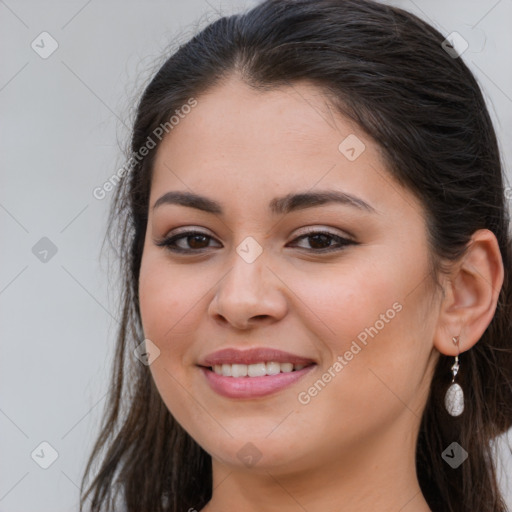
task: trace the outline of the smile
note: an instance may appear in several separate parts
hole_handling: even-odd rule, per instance
[[[223,349],[210,354],[199,360],[198,366],[211,389],[218,394],[225,397],[242,399],[263,397],[280,391],[295,383],[317,366],[316,362],[310,358],[269,347],[258,347],[242,350],[233,347]]]
[[[317,366],[314,362],[307,365],[287,363],[258,363],[249,365],[239,364],[230,364],[216,365],[212,367],[199,367],[208,384],[213,391],[221,396],[233,399],[256,399],[277,393],[291,386]],[[224,375],[224,371],[231,372],[231,376]],[[266,373],[268,364],[270,373]],[[263,375],[263,366],[266,370]]]
[[[233,378],[247,377],[251,378],[276,375],[282,373],[288,373],[301,370],[307,365],[301,364],[272,362],[262,362],[254,364],[220,364],[214,365],[211,369],[217,374],[226,377],[235,377]]]

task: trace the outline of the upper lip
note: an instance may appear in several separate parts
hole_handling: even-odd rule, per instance
[[[272,362],[283,363],[302,364],[306,365],[314,362],[312,359],[275,349],[262,347],[243,350],[232,348],[228,348],[217,351],[206,356],[199,362],[199,366],[211,367],[215,365],[228,364],[254,364],[264,362]]]

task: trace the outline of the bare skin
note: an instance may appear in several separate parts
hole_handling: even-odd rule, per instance
[[[303,83],[266,92],[254,91],[235,76],[197,99],[199,104],[169,133],[158,150],[152,182],[148,223],[140,275],[140,303],[145,336],[158,346],[161,355],[149,366],[165,405],[191,436],[212,456],[214,493],[204,512],[237,511],[315,512],[335,511],[430,512],[418,485],[414,455],[420,420],[439,353],[457,355],[452,336],[460,336],[460,351],[471,349],[492,319],[504,270],[495,236],[485,229],[475,232],[470,250],[449,276],[440,277],[443,292],[432,285],[424,211],[416,197],[393,180],[375,143],[352,122],[330,109],[319,88]],[[292,385],[264,397],[239,399],[222,396],[213,390],[197,362],[213,351],[226,348],[272,347],[306,357],[316,365]],[[331,202],[276,215],[269,210],[270,200],[289,194],[322,191],[345,192],[365,202],[370,208]],[[224,213],[211,213],[178,204],[163,204],[153,209],[155,202],[169,191],[191,192],[219,202]],[[177,253],[155,244],[168,236],[194,229],[207,238],[182,238],[174,243],[191,253]],[[251,236],[263,252],[249,264],[236,249]],[[353,134],[366,146],[352,152],[339,144]],[[327,232],[330,237],[304,236],[309,232]],[[325,374],[323,386],[310,390]],[[355,243],[340,245],[337,236]]]

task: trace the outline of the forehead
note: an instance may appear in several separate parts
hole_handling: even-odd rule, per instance
[[[336,112],[321,89],[309,83],[298,83],[266,91],[255,90],[235,77],[216,86],[196,99],[198,104],[186,114],[164,139],[157,150],[151,190],[151,204],[170,189],[184,190],[212,197],[222,195],[224,200],[243,204],[260,202],[266,206],[270,197],[317,188],[335,188],[364,197],[378,209],[385,198],[384,190],[389,189],[388,199],[397,185],[386,170],[380,149],[354,122]],[[347,151],[347,145],[357,153],[355,158]]]
[[[333,128],[328,122],[332,123],[326,101],[320,90],[306,85],[298,85],[282,87],[268,91],[256,91],[239,80],[232,79],[226,83],[216,87],[197,99],[198,104],[190,114],[175,128],[180,128],[180,138],[191,136],[200,137],[200,149],[215,149],[221,147],[226,151],[242,148],[248,152],[248,158],[255,153],[260,153],[266,149],[279,149],[283,151],[297,151],[296,143],[301,140],[304,150],[321,142]]]

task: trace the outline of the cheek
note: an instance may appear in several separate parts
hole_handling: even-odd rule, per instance
[[[171,265],[164,257],[149,250],[143,254],[139,282],[139,299],[141,318],[145,336],[155,342],[163,352],[166,347],[161,345],[190,332],[190,323],[201,304],[201,300],[205,291],[200,282],[188,272],[183,272],[179,267]]]
[[[150,255],[143,256],[139,282],[139,299],[141,318],[145,338],[150,340],[157,346],[160,351],[159,355],[149,367],[158,390],[168,409],[175,411],[181,407],[176,403],[177,393],[180,387],[180,383],[184,382],[183,373],[186,344],[182,341],[186,339],[187,323],[192,316],[186,314],[190,308],[189,304],[194,298],[190,288],[180,279],[179,273],[171,272],[170,265],[163,265],[155,258]]]
[[[139,282],[139,299],[141,318],[145,336],[158,344],[160,349],[163,349],[160,345],[163,335],[170,327],[170,321],[173,315],[179,314],[179,309],[184,305],[177,300],[172,286],[168,286],[165,276],[162,272],[153,271],[143,266],[141,269],[141,276]]]
[[[346,403],[348,411],[395,411],[404,407],[398,396],[405,401],[411,399],[423,385],[424,367],[432,347],[432,334],[433,326],[429,321],[429,311],[426,306],[429,294],[424,284],[427,261],[402,254],[402,258],[376,258],[370,262],[350,265],[351,269],[338,267],[338,271],[328,270],[295,280],[294,292],[304,300],[302,319],[311,319],[307,326],[315,335],[314,342],[322,341],[327,351],[325,364],[328,368],[342,357],[343,369],[333,372],[337,377],[325,376],[329,383],[325,388],[319,385],[323,398],[316,400],[315,407],[321,408],[337,401]],[[311,379],[303,388],[305,392],[316,383]]]
[[[187,380],[188,376],[187,371],[191,362],[190,345],[200,313],[200,308],[205,306],[200,302],[206,289],[196,286],[200,283],[186,272],[181,271],[162,259],[160,255],[154,255],[149,251],[143,255],[139,283],[139,298],[141,317],[145,337],[158,346],[160,354],[149,367],[153,379],[160,395],[167,408],[184,428],[196,438],[202,438],[196,426],[207,424],[207,428],[218,437],[222,438],[223,432],[215,422],[208,424],[209,417],[204,412],[199,400],[190,398],[192,391]]]
[[[351,261],[336,267],[326,265],[309,272],[302,271],[300,275],[288,276],[293,285],[293,291],[300,300],[295,303],[300,310],[301,321],[307,322],[307,326],[316,336],[329,341],[330,350],[337,355],[349,350],[350,342],[359,336],[364,339],[366,331],[376,323],[379,331],[387,329],[391,323],[396,323],[397,311],[403,298],[403,278],[393,274],[397,270],[387,267],[384,263],[376,264],[370,260],[356,264]],[[384,321],[380,318],[384,314]]]

